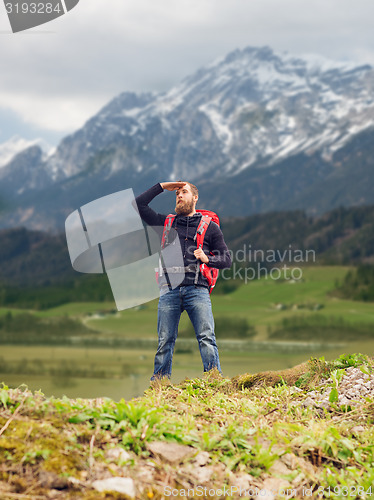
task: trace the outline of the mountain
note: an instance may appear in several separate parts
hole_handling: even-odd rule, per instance
[[[14,136],[8,140],[4,143],[0,144],[0,168],[9,163],[17,154],[31,146],[33,146],[39,142],[38,140],[32,141],[26,140],[17,136]]]
[[[66,239],[64,235],[52,235],[48,233],[39,231],[31,231],[24,228],[13,228],[0,231],[1,242],[0,251],[0,282],[10,286],[33,287],[53,285],[61,282],[65,283],[78,275],[72,268],[66,244]]]
[[[277,53],[267,47],[257,48],[249,47],[233,52],[191,75],[168,92],[140,94],[125,92],[114,99],[78,131],[62,140],[54,153],[47,158],[37,158],[37,151],[26,151],[26,162],[14,167],[15,158],[5,167],[1,178],[0,197],[13,209],[0,218],[0,226],[25,225],[32,228],[56,230],[61,228],[67,215],[78,206],[115,191],[132,187],[137,194],[159,180],[188,179],[199,186],[201,205],[218,211],[222,216],[246,215],[274,210],[304,209],[318,215],[342,204],[347,206],[374,203],[372,150],[374,141],[374,69],[367,65],[357,66],[310,56],[303,58]],[[155,200],[155,209],[171,210],[170,197],[166,196]],[[16,182],[19,174],[27,163],[28,154],[31,173]]]
[[[45,169],[45,165],[43,159],[44,154],[41,148],[36,144],[28,147],[15,154],[9,162],[0,169],[0,175],[1,189],[7,192],[13,192],[17,194],[21,194],[25,191],[35,190],[38,191],[51,185],[51,179],[49,174]]]

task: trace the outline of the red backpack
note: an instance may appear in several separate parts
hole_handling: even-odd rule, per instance
[[[197,248],[202,248],[205,235],[210,223],[212,220],[220,226],[219,218],[216,213],[208,210],[198,210],[197,213],[201,213],[202,217],[197,229],[194,239],[197,244]],[[211,293],[217,281],[219,270],[215,268],[208,267],[205,263],[201,263],[197,268],[195,278],[195,284],[197,284],[199,272],[200,271],[207,281],[209,286],[209,293]],[[176,216],[175,214],[169,214],[166,218],[163,231],[161,243],[161,248],[164,248],[170,230],[173,222]],[[214,255],[211,251],[210,255]]]

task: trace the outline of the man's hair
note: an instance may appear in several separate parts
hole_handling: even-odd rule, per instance
[[[185,181],[190,187],[191,189],[191,193],[192,191],[193,196],[198,196],[198,188],[193,184],[187,181]]]

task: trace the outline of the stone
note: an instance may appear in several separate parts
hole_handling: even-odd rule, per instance
[[[351,428],[351,433],[354,435],[356,435],[360,433],[365,431],[365,427],[361,425],[358,425]]]
[[[275,499],[280,498],[281,493],[284,491],[291,490],[292,488],[288,481],[278,478],[267,478],[264,482],[260,494],[261,498],[271,499]]]
[[[230,480],[231,485],[243,491],[247,491],[251,489],[255,492],[255,487],[253,487],[253,483],[254,477],[246,473],[240,473],[238,474],[233,476]]]
[[[279,459],[290,469],[293,470],[300,468],[301,470],[309,475],[313,476],[315,471],[313,465],[302,457],[300,457],[292,453],[288,453],[284,455]]]
[[[213,474],[214,470],[212,467],[207,466],[205,467],[200,467],[196,469],[195,469],[193,473],[196,478],[198,484],[204,484],[210,481],[211,478]]]
[[[193,463],[197,466],[204,466],[209,462],[210,458],[209,453],[205,451],[201,451],[203,452],[199,452],[193,459]]]
[[[43,488],[59,490],[68,489],[71,485],[68,479],[64,477],[61,477],[56,474],[52,472],[42,470],[39,474],[39,478],[40,484]]]
[[[160,441],[155,441],[147,444],[148,450],[153,454],[158,456],[164,460],[172,464],[180,462],[195,452],[195,449],[189,446],[181,445],[177,443],[172,443]]]
[[[338,404],[345,405],[350,404],[350,406],[358,406],[364,403],[367,396],[371,397],[374,396],[374,376],[372,375],[364,374],[359,368],[351,367],[347,369],[338,386]],[[331,389],[330,388],[322,394],[316,394],[316,391],[311,391],[307,393],[307,398],[303,401],[304,406],[313,406],[312,401],[314,402],[314,406],[330,409],[329,396]],[[325,385],[331,386],[333,382],[331,377],[326,380]]]
[[[114,477],[106,479],[97,480],[92,483],[93,488],[100,492],[109,491],[113,491],[124,494],[130,499],[135,499],[135,487],[133,479],[129,478],[119,477]]]
[[[110,449],[106,451],[105,455],[108,460],[113,461],[128,462],[131,458],[131,456],[127,451],[120,447],[116,447],[114,448],[110,448]]]
[[[136,476],[138,481],[142,483],[152,483],[154,480],[154,469],[148,466],[143,466],[137,471],[137,475]]]
[[[285,453],[280,459],[287,467],[293,470],[297,468],[298,464],[297,458],[298,458],[295,454],[291,453]]]
[[[289,469],[284,462],[280,460],[276,460],[269,469],[268,473],[269,472],[272,475],[286,475],[290,473],[290,471]]]

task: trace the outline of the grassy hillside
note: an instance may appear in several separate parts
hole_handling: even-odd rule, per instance
[[[269,329],[281,325],[283,320],[293,317],[311,318],[317,317],[341,319],[353,325],[374,323],[374,312],[371,304],[338,298],[331,294],[339,281],[344,279],[350,268],[339,266],[311,266],[302,268],[301,279],[295,282],[287,276],[278,280],[266,279],[247,281],[239,281],[239,287],[229,294],[212,294],[211,298],[217,327],[231,321],[232,328],[226,338],[241,338],[240,331],[241,325],[245,322],[251,337],[255,329],[255,340],[265,340],[268,336]],[[157,299],[139,307],[117,312],[113,302],[77,302],[65,304],[45,311],[35,312],[38,317],[44,320],[66,316],[84,321],[86,326],[107,336],[122,338],[145,338],[154,337],[155,324],[157,316]],[[186,332],[189,324],[188,316],[183,312],[180,324],[180,332]],[[7,314],[8,308],[2,308],[0,314]],[[15,318],[17,310],[12,309]]]
[[[354,270],[351,270],[339,283],[339,285],[335,291],[335,296],[342,298],[352,298],[359,301],[374,302],[374,265],[362,264]]]
[[[220,320],[235,319],[246,319],[248,324],[256,329],[256,340],[265,340],[268,335],[268,327],[280,324],[283,319],[296,316],[305,318],[315,316],[342,318],[352,324],[363,323],[374,324],[374,311],[372,305],[368,303],[339,299],[329,294],[335,289],[337,281],[344,278],[350,268],[339,266],[310,266],[302,269],[302,275],[300,281],[294,282],[289,279],[272,280],[271,278],[249,281],[245,284],[242,280],[241,286],[231,293],[226,295],[220,295],[213,292],[211,297],[216,323],[219,324]],[[157,311],[157,299],[147,304],[140,310],[133,309],[114,314],[110,314],[100,319],[87,319],[86,325],[107,333],[111,332],[123,336],[133,336],[135,331],[140,336],[148,336],[154,329]],[[180,331],[184,331],[189,323],[187,315],[183,313],[180,325]],[[62,309],[69,313],[70,307],[66,306]],[[73,305],[76,311],[79,306]],[[60,308],[51,311],[58,312]]]
[[[159,381],[146,391],[143,397],[129,401],[67,399],[46,398],[40,393],[31,394],[28,390],[0,389],[0,494],[2,499],[29,498],[34,500],[52,498],[96,500],[101,499],[161,499],[169,496],[181,498],[232,498],[251,497],[265,496],[269,498],[344,498],[369,499],[373,494],[374,470],[373,437],[373,417],[374,401],[372,396],[355,404],[340,406],[331,395],[328,408],[309,406],[306,402],[312,388],[316,394],[327,387],[322,383],[331,375],[335,381],[350,366],[358,366],[368,374],[373,370],[373,360],[360,355],[342,357],[329,363],[314,359],[288,370],[225,379],[212,371],[202,379],[187,379],[177,385]],[[122,493],[114,492],[121,481]],[[113,478],[117,478],[117,486],[113,486]]]

